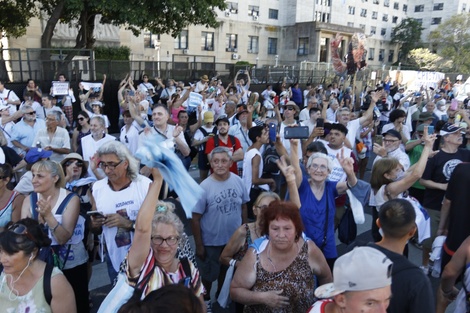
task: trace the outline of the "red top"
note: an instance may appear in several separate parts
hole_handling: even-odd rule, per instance
[[[235,141],[235,144],[233,148],[232,146],[232,142],[229,137],[228,139],[227,137],[227,142],[223,142],[219,136],[219,146],[222,147],[226,147],[230,149],[231,149],[232,153],[233,153],[239,149],[242,149],[241,144],[238,138],[234,137]],[[211,136],[206,143],[205,153],[208,155],[215,147],[214,142],[214,136]],[[235,174],[238,175],[237,162],[233,162],[232,166],[230,167],[230,171]]]

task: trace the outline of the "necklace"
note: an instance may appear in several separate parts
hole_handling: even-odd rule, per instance
[[[256,224],[255,222],[254,227],[254,231],[258,239],[260,236],[258,232],[258,228]]]
[[[267,258],[273,268],[276,273],[277,271],[277,269],[275,265],[274,264],[273,260],[271,258],[270,253],[271,249],[271,245],[269,242],[267,250]],[[297,248],[297,252],[294,257],[294,260],[300,252],[300,248],[297,240],[296,244]],[[288,266],[291,266],[289,265],[293,262],[290,262]]]

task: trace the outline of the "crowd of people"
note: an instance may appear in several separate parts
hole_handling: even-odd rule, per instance
[[[459,102],[449,80],[438,81],[435,87],[411,91],[388,78],[358,94],[355,86],[307,84],[303,90],[298,83],[268,86],[260,93],[252,91],[249,71],[240,70],[226,87],[219,78],[205,76],[190,84],[143,75],[138,84],[128,75],[121,81],[117,93],[118,104],[105,103],[103,97],[106,75],[102,83],[80,83],[78,98],[71,89],[58,95],[54,87],[47,95],[30,79],[21,99],[0,81],[0,254],[1,271],[0,306],[19,312],[88,312],[93,304],[87,288],[96,256],[105,258],[110,281],[118,288],[130,286],[132,292],[116,308],[102,306],[99,312],[139,312],[145,308],[178,308],[178,312],[212,312],[214,290],[219,299],[229,296],[224,281],[231,278],[230,293],[235,312],[442,312],[457,297],[457,312],[467,312],[469,280],[469,193],[465,192],[470,160],[470,121],[467,109],[468,101]],[[357,204],[372,208],[371,242],[350,244],[347,253],[339,257],[334,234],[351,211],[357,219]],[[145,165],[139,158],[149,143],[176,156],[176,166],[165,155]],[[175,182],[191,179],[188,172],[192,165],[198,168],[200,194],[197,190],[176,191],[171,188]],[[415,265],[407,259],[409,241],[422,250],[422,264]],[[442,275],[441,285],[434,297],[428,275]],[[119,107],[119,121],[110,121],[104,113],[107,105],[111,109]],[[190,209],[179,200],[199,194]],[[121,132],[115,136],[107,132],[112,123],[118,124]],[[429,258],[439,241],[441,251]],[[65,75],[60,75],[57,82],[66,83]]]

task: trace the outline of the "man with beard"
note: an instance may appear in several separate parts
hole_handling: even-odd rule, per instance
[[[16,147],[16,150],[19,155],[24,157],[31,147],[35,146],[34,139],[37,132],[41,129],[47,128],[44,120],[36,118],[36,113],[33,108],[29,105],[24,105],[21,110],[22,110],[23,116],[22,120],[13,126],[11,136],[11,140],[12,144]]]
[[[235,136],[240,141],[244,154],[252,144],[252,142],[249,137],[248,132],[250,128],[251,130],[252,124],[252,112],[250,112],[244,108],[238,112],[235,117],[239,122],[235,125],[231,126],[229,130],[229,135]],[[237,162],[238,172],[241,178],[243,174],[243,162]],[[253,108],[252,105],[249,107]]]
[[[100,179],[106,176],[104,173],[98,166],[99,159],[95,155],[98,149],[104,144],[110,141],[114,141],[115,137],[106,133],[105,120],[99,116],[94,116],[90,121],[90,128],[91,134],[83,137],[81,140],[81,145],[80,147],[82,151],[77,152],[82,155],[84,160],[85,161],[89,162],[90,166],[88,168],[88,175],[95,178]]]
[[[213,149],[218,146],[223,147],[227,147],[232,153],[231,159],[233,161],[230,167],[230,171],[238,176],[237,162],[242,161],[244,157],[244,153],[239,139],[233,136],[228,133],[230,125],[229,120],[226,115],[222,115],[217,119],[215,123],[217,127],[218,134],[209,138],[206,144],[205,152],[208,156],[210,162],[211,161],[209,156]]]
[[[423,264],[424,270],[427,270],[432,244],[437,232],[440,221],[441,208],[447,188],[447,185],[455,168],[461,163],[470,161],[470,151],[465,149],[458,149],[463,141],[463,136],[464,128],[453,124],[445,123],[440,132],[442,144],[441,148],[437,154],[428,160],[426,167],[420,182],[425,188],[422,206],[427,209],[431,219],[431,238],[427,239],[423,242]]]

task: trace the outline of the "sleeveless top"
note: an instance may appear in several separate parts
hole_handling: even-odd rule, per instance
[[[86,136],[91,134],[91,129],[89,129],[88,132],[85,133],[80,130],[78,133],[77,140],[77,146],[80,146],[81,144],[81,139]]]
[[[178,123],[178,113],[183,110],[185,110],[185,108],[181,105],[177,108],[173,108],[172,106],[171,112],[171,116],[172,120],[176,123]]]
[[[314,298],[314,291],[315,279],[308,262],[308,245],[306,240],[300,251],[292,263],[286,269],[276,272],[268,272],[262,268],[259,258],[259,254],[257,254],[256,271],[256,281],[251,290],[258,291],[283,290],[282,295],[289,297],[289,306],[275,310],[276,313],[289,313],[306,312],[311,305]],[[244,313],[263,313],[273,312],[274,310],[264,305],[263,304],[245,306]]]
[[[2,309],[2,312],[15,312],[24,313],[29,312],[48,313],[52,312],[51,308],[48,304],[44,296],[43,281],[44,275],[39,279],[31,290],[26,294],[22,296],[16,296],[7,285],[5,274],[3,271],[0,276],[0,301]],[[54,267],[50,278],[62,273],[57,267]]]
[[[13,202],[19,194],[17,191],[13,191],[8,200],[7,204],[1,209],[0,210],[0,227],[5,227],[7,223],[11,221],[11,219],[13,208]]]

